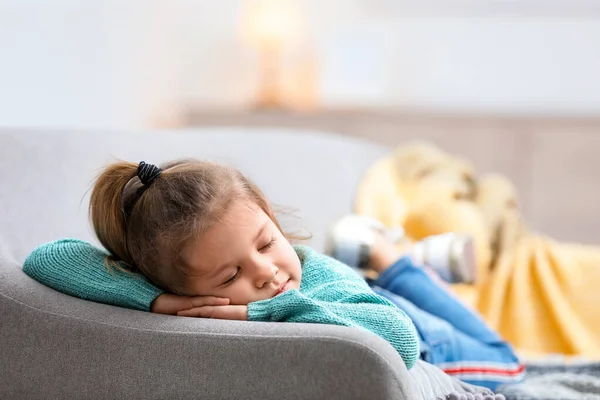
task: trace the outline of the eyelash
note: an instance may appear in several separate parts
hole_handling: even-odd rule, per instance
[[[237,270],[234,276],[233,276],[223,283],[223,285],[228,285],[234,282],[239,277],[241,270],[241,268],[239,267],[237,267]]]
[[[275,244],[276,238],[273,236],[270,241],[270,242],[266,244],[266,245],[259,249],[260,252],[268,250]]]

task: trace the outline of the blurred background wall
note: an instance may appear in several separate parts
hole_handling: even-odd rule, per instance
[[[600,185],[596,174],[600,167],[600,3],[595,0],[105,0],[0,0],[0,127],[115,129],[119,130],[223,125],[299,127],[361,137],[395,147],[409,139],[424,139],[471,160],[479,172],[499,172],[509,176],[518,188],[523,213],[531,226],[558,238],[598,243],[600,236]]]
[[[281,48],[280,88],[285,101],[299,108],[316,107],[337,108],[341,107],[390,108],[412,111],[514,115],[595,116],[600,114],[600,4],[593,0],[528,0],[518,1],[466,0],[435,0],[419,1],[397,0],[273,0],[276,5],[270,34],[279,40]],[[257,95],[260,70],[260,41],[267,35],[247,26],[262,17],[252,14],[253,1],[231,0],[109,0],[90,2],[75,0],[0,0],[0,125],[52,125],[86,127],[142,127],[168,121],[190,107],[241,108],[251,105]]]

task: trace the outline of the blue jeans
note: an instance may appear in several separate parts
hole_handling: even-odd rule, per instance
[[[376,293],[385,297],[401,309],[413,320],[421,340],[421,359],[439,367],[448,374],[466,382],[494,389],[500,384],[520,382],[524,377],[524,369],[509,344],[487,326],[481,318],[431,279],[429,275],[418,266],[408,257],[403,257],[381,274],[377,280],[369,282]]]

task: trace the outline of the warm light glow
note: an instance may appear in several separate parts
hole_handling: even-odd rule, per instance
[[[306,21],[297,1],[291,0],[246,0],[242,9],[241,30],[244,39],[258,54],[258,78],[257,97],[254,105],[259,108],[268,109],[285,108],[310,108],[314,97],[314,58],[302,59],[298,57],[298,53],[302,48],[302,42],[306,39],[304,30]],[[286,65],[285,60],[290,60],[289,56],[296,57],[294,65]]]
[[[242,31],[244,38],[250,41],[253,46],[264,48],[265,47],[273,47],[278,48],[302,36],[301,30],[303,25],[302,17],[303,13],[298,8],[297,3],[291,0],[246,0],[242,18]]]

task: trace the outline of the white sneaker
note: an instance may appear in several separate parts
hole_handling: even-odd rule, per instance
[[[468,235],[456,233],[447,233],[443,234],[430,236],[421,241],[415,243],[411,252],[413,258],[417,264],[429,266],[439,274],[441,278],[450,283],[464,283],[469,284],[474,283],[476,276],[476,263],[475,250],[472,238]]]
[[[398,243],[404,236],[403,228],[389,229],[378,220],[368,217],[351,214],[339,219],[330,226],[327,237],[325,253],[361,272],[363,276],[367,275],[368,266],[371,254],[371,248],[375,242],[375,234],[379,233],[393,243]],[[440,235],[435,235],[415,243],[408,255],[412,257],[417,265],[427,265],[438,273],[442,279],[450,283],[473,283],[476,277],[476,267],[474,247],[470,236],[456,233],[448,233]]]

